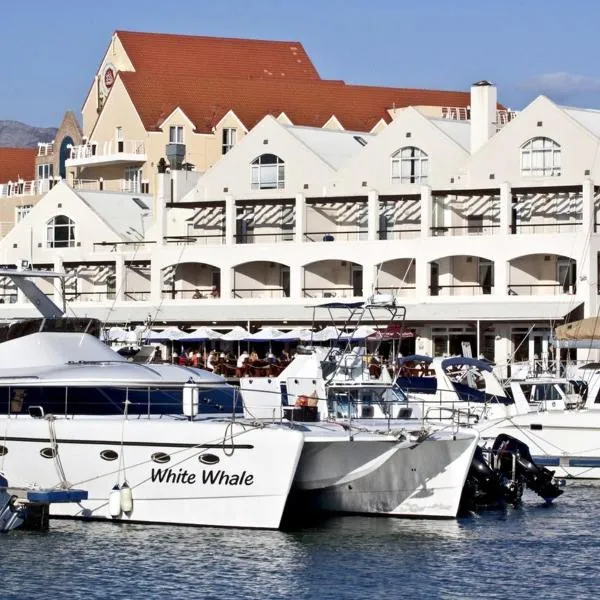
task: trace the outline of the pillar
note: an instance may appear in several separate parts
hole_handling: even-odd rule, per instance
[[[585,179],[582,186],[582,235],[577,236],[578,244],[578,251],[573,255],[579,257],[577,268],[577,296],[584,301],[584,318],[592,317],[597,315],[598,263],[597,246],[594,242],[594,236],[591,235],[595,230],[594,189],[594,182],[590,179]]]
[[[432,195],[430,186],[421,186],[420,193],[421,197],[420,201],[421,217],[421,237],[428,237],[431,235],[432,217]]]
[[[220,297],[223,298],[229,299],[233,298],[233,290],[235,282],[235,274],[234,267],[226,266],[221,268],[220,272],[221,274],[221,286]]]
[[[303,194],[296,194],[295,199],[295,210],[294,214],[295,220],[295,233],[294,237],[296,243],[301,243],[304,241],[305,225],[306,202]],[[291,271],[290,274],[290,281],[292,281],[293,276]],[[291,282],[291,289],[293,291],[293,285]],[[291,296],[295,295],[291,290]]]
[[[63,309],[67,308],[63,304],[63,300],[64,278],[62,277],[52,279],[54,291],[53,295],[55,304]],[[59,257],[54,260],[53,268],[54,272],[60,273],[64,273],[64,262],[62,257]]]
[[[124,258],[122,254],[117,254],[115,258],[115,295],[116,301],[123,301],[124,297],[126,284],[125,271],[125,263]]]
[[[376,282],[375,279],[375,266],[371,264],[362,264],[363,278],[363,296],[368,297],[375,293]]]
[[[503,259],[499,259],[494,262],[494,281],[493,294],[503,296],[508,294],[508,263]]]
[[[430,266],[428,261],[422,258],[420,258],[415,260],[415,276],[416,296],[418,301],[424,301],[429,295],[429,270]]]
[[[236,211],[235,200],[232,195],[225,195],[225,245],[231,245],[235,244],[236,224]],[[222,287],[225,287],[222,281]],[[230,286],[229,290],[231,290]]]
[[[154,257],[151,261],[151,301],[155,306],[159,306],[161,302],[162,298],[162,270],[160,261]]]
[[[379,219],[379,194],[374,190],[370,190],[368,193],[367,205],[368,229],[368,241],[375,241],[378,239]],[[363,273],[363,277],[365,277],[366,273]],[[365,291],[367,289],[365,284]]]
[[[505,182],[500,185],[500,235],[509,235],[511,231],[512,209],[512,191],[509,183]]]
[[[594,183],[590,178],[584,180],[582,187],[582,212],[583,232],[587,235],[594,232],[594,223],[595,219],[594,210]]]
[[[170,184],[171,176],[167,173],[159,173],[157,176],[157,190],[155,208],[156,233],[155,238],[156,243],[158,246],[163,245],[164,238],[166,234],[166,204],[168,201],[170,194]]]
[[[303,296],[302,290],[303,284],[303,278],[304,268],[300,266],[290,266],[290,297],[297,300],[301,299]]]

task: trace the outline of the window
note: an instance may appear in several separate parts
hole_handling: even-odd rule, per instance
[[[467,223],[468,225],[467,230],[469,234],[481,234],[484,232],[483,227],[483,223],[484,219],[482,215],[468,215],[467,218]]]
[[[47,224],[47,246],[52,248],[73,247],[75,246],[75,224],[71,219],[63,215],[59,215],[51,219]]]
[[[418,148],[412,147],[402,148],[392,155],[392,162],[391,166],[392,172],[392,181],[403,183],[416,183],[423,184],[428,182],[428,155]]]
[[[17,223],[24,219],[29,213],[33,207],[33,205],[24,205],[20,206],[17,206],[15,210],[16,210],[16,214],[15,219],[16,223]]]
[[[252,162],[252,189],[283,189],[285,182],[285,168],[284,161],[276,155],[270,154],[263,154]]]
[[[525,177],[560,176],[561,172],[561,147],[553,139],[542,137],[536,137],[525,143],[521,148],[521,175]]]
[[[224,128],[222,135],[222,154],[224,155],[232,149],[236,142],[237,133],[235,128]]]
[[[180,144],[184,143],[183,132],[183,126],[170,126],[169,131],[169,143],[176,143]]]
[[[137,167],[127,167],[124,174],[125,176],[121,186],[122,190],[121,191],[133,193],[140,193],[141,185],[141,170]]]
[[[486,259],[480,258],[478,262],[478,284],[481,286],[483,295],[487,295],[491,294],[492,290],[494,276],[493,271],[493,262]]]
[[[49,163],[44,164],[38,164],[38,179],[42,180],[42,179],[46,180],[53,177],[53,164]]]

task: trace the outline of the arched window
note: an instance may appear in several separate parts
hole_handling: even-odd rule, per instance
[[[544,137],[537,137],[529,140],[521,147],[521,175],[525,177],[559,176],[561,173],[561,146],[552,139]]]
[[[47,246],[55,248],[70,247],[75,247],[75,225],[73,221],[65,215],[59,215],[47,222]]]
[[[276,155],[270,154],[263,154],[257,158],[251,163],[252,175],[252,189],[283,189],[285,184],[285,168],[284,161]]]
[[[394,153],[392,157],[391,167],[392,181],[402,183],[413,183],[422,184],[427,183],[428,177],[428,155],[419,148],[410,146],[402,148]]]

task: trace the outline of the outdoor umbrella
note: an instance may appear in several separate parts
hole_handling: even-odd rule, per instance
[[[269,346],[269,352],[271,352],[272,341],[275,340],[277,341],[283,334],[283,332],[279,330],[272,327],[264,327],[259,330],[253,334],[251,334],[244,338],[244,341],[253,342],[268,342]]]
[[[204,326],[201,326],[195,330],[180,337],[177,341],[184,342],[204,342],[208,340],[218,340],[223,339],[222,335],[214,330]]]
[[[284,333],[276,339],[280,342],[297,341],[310,341],[313,337],[313,332],[308,329],[293,329],[289,331]]]
[[[330,341],[337,340],[340,336],[342,332],[333,325],[330,325],[325,327],[319,331],[314,333],[312,339],[316,342]]]

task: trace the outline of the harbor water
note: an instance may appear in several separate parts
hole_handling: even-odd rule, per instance
[[[106,599],[203,598],[317,599],[448,598],[556,599],[594,598],[598,597],[600,497],[600,484],[568,482],[564,494],[550,507],[526,491],[523,507],[451,521],[428,521],[344,516],[330,518],[312,526],[285,531],[265,531],[161,526],[129,525],[53,520],[48,533],[14,531],[0,537],[2,579],[0,597],[4,600],[24,600],[30,598]]]

